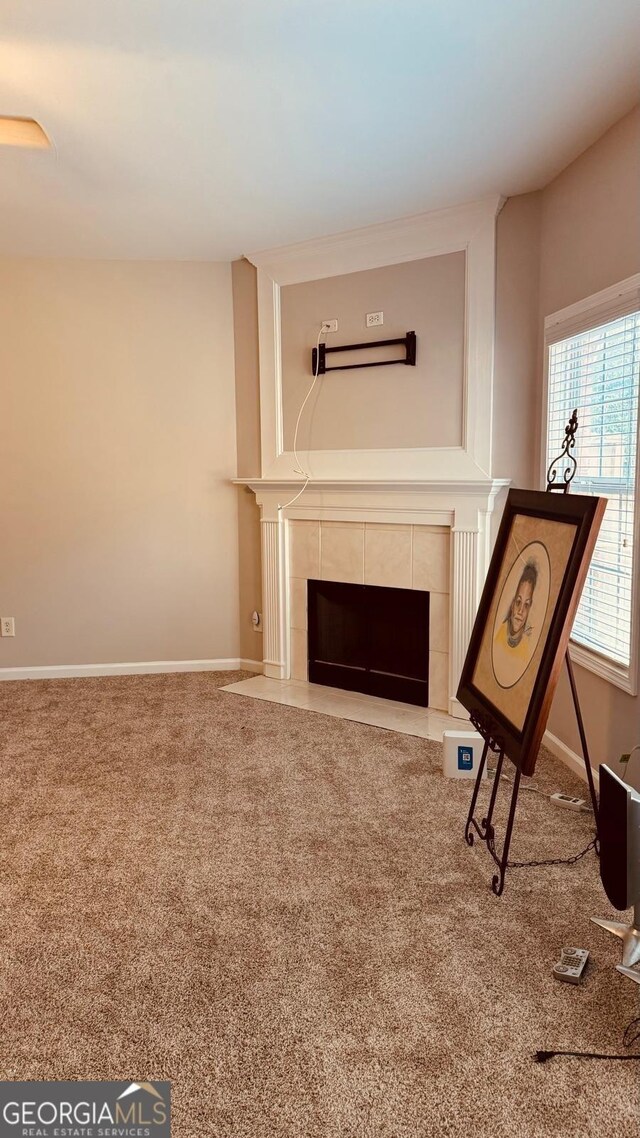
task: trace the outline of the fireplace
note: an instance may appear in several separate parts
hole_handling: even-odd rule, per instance
[[[429,591],[308,579],[308,673],[310,682],[361,692],[426,707],[429,702]]]
[[[498,480],[449,482],[444,479],[437,482],[310,482],[300,498],[286,506],[281,505],[300,492],[300,483],[258,479],[248,483],[256,494],[261,513],[263,624],[263,674],[273,679],[308,681],[308,636],[307,585],[308,579],[429,592],[429,632],[428,665],[429,707],[467,719],[467,713],[455,699],[458,679],[469,641],[490,549],[491,516],[496,495],[509,484]]]

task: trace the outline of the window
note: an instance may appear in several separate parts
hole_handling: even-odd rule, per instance
[[[547,353],[546,415],[546,465],[561,451],[566,423],[575,407],[578,411],[579,426],[574,454],[579,465],[572,486],[573,492],[607,497],[608,504],[572,631],[572,657],[630,692],[635,692],[637,645],[638,528],[640,517],[635,515],[638,478],[638,400],[640,377],[640,276],[555,315],[545,322]]]

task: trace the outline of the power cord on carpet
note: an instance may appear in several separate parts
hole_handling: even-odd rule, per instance
[[[521,790],[539,794],[544,797],[551,797],[544,792],[540,790],[537,784],[531,783],[521,783]],[[487,776],[494,779],[497,772],[497,767],[487,767]],[[510,784],[514,781],[507,774],[501,774],[501,779]]]
[[[584,1052],[567,1050],[538,1050],[533,1057],[534,1061],[538,1063],[545,1063],[556,1057],[572,1057],[584,1059],[635,1061],[640,1060],[640,1054],[615,1054]],[[629,1048],[640,1040],[640,1017],[635,1017],[627,1026],[623,1034],[623,1045]]]
[[[520,789],[532,793],[536,793],[545,798],[550,799],[553,796],[540,789],[536,783],[521,783]],[[593,813],[591,805],[586,803],[576,812],[583,813]],[[488,776],[495,776],[497,768],[488,766],[487,771]],[[502,774],[500,778],[511,784],[513,781],[508,775]]]
[[[511,861],[507,863],[509,869],[522,868],[534,868],[558,865],[571,865],[580,860],[596,847],[597,835],[588,844],[581,852],[566,858],[554,858],[516,862]],[[522,784],[522,789],[539,795],[550,800],[551,796],[540,790],[536,784]],[[487,768],[487,773],[495,776],[496,768]],[[501,775],[503,779],[508,782],[513,781],[506,775]],[[591,812],[589,808],[585,808],[584,812]]]

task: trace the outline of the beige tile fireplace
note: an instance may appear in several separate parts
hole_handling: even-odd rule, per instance
[[[430,639],[429,662],[430,707],[468,718],[454,697],[489,559],[490,521],[496,496],[505,484],[501,481],[376,483],[309,483],[302,496],[294,500],[300,484],[262,479],[249,482],[261,510],[264,652],[264,675],[285,681],[307,679],[307,584],[308,578],[426,590],[430,593]]]
[[[448,712],[450,545],[450,533],[447,527],[354,522],[294,520],[290,525],[289,574],[289,632],[291,648],[291,679],[307,680],[307,579],[313,578],[322,580],[426,590],[430,592],[430,649],[429,654],[430,706]]]

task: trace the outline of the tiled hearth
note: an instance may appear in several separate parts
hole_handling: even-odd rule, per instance
[[[307,679],[307,580],[311,578],[323,580],[424,590],[430,592],[429,704],[433,709],[448,711],[449,640],[450,541],[449,528],[441,526],[385,524],[373,523],[293,520],[290,524],[289,557],[291,679],[303,681]]]
[[[465,724],[458,718],[454,718],[442,712],[417,707],[368,695],[331,688],[296,680],[285,681],[270,679],[264,676],[256,676],[227,686],[221,690],[236,694],[316,712],[420,737],[441,741],[445,730],[465,730]]]

